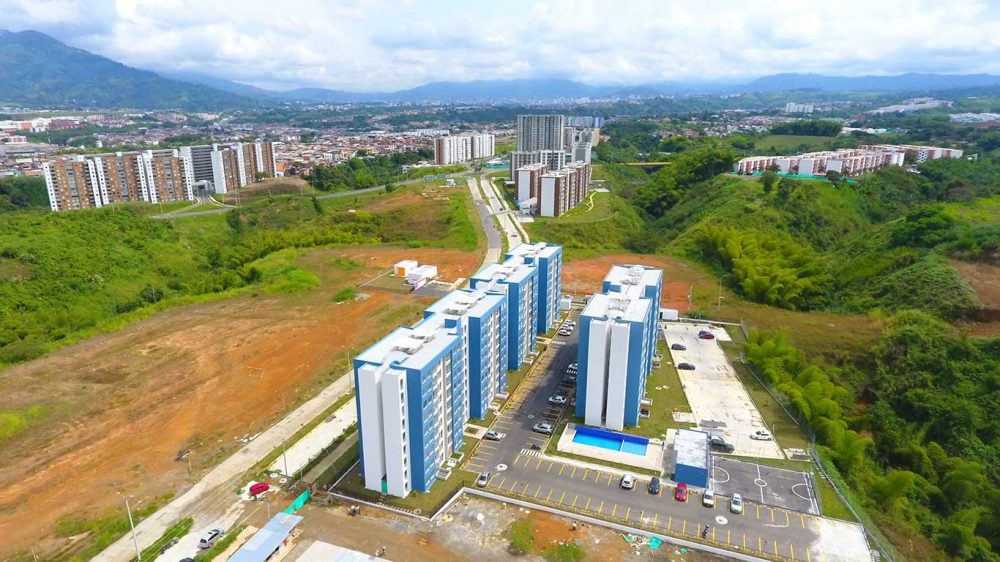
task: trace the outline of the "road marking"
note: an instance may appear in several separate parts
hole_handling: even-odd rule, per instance
[[[757,551],[762,553],[762,539],[759,535],[758,540],[758,547]]]
[[[528,487],[529,489],[530,482],[526,482],[524,488],[522,492],[522,495],[527,493]]]
[[[576,495],[575,495],[574,499],[571,505],[571,508],[575,508],[575,506],[578,500],[579,496],[578,494]]]
[[[686,534],[686,518],[683,522],[681,534]]]
[[[771,518],[771,522],[772,524],[775,522],[774,515],[774,510],[770,508],[769,507]]]
[[[512,492],[513,492],[514,488],[517,486],[518,482],[518,481],[515,480],[511,487],[509,491]]]
[[[610,474],[608,474],[608,481],[607,486],[610,487],[612,480],[612,475]]]
[[[613,504],[613,509],[611,515],[612,518],[614,518],[616,512],[617,506],[616,504]]]
[[[821,556],[823,562],[827,562],[827,559],[825,555],[825,550],[821,550],[820,552]]]
[[[657,496],[662,496],[663,486],[662,486],[658,489]]]
[[[499,475],[493,474],[495,475],[491,476],[487,484],[487,487],[489,487],[492,482],[496,480],[494,479]]]
[[[542,463],[543,459],[541,458],[539,458],[536,465],[535,470],[537,471],[540,467]]]
[[[624,518],[627,522],[629,519],[631,508],[630,506],[627,506],[627,511],[625,516],[624,517]]]
[[[731,540],[731,529],[727,529],[727,545],[732,545]]]
[[[778,543],[779,542],[775,541],[773,542],[775,555],[778,555]]]
[[[605,502],[606,501],[602,500],[600,505],[598,509],[598,514],[602,514],[603,507]]]
[[[519,453],[516,457],[512,464],[516,467],[517,463],[521,460],[521,454]]]
[[[715,542],[716,540],[716,529],[714,526],[712,529],[712,539],[711,537],[712,542]]]
[[[564,465],[563,463],[559,472],[559,476],[561,476],[566,467],[565,463]]]
[[[589,511],[589,509],[592,498],[588,497],[587,502],[584,508],[585,511]]]
[[[550,461],[550,463],[546,471],[547,473],[551,471],[551,470],[554,465],[554,461]]]
[[[658,515],[657,513],[654,513],[653,524],[653,528],[655,529],[657,523]]]
[[[786,527],[789,526],[790,526],[790,516],[789,512],[785,511],[786,517]]]
[[[589,468],[585,468],[585,472],[582,478],[585,481],[587,478],[589,472]]]
[[[576,470],[577,472],[577,467],[573,465],[572,470],[570,477],[571,479],[574,478],[575,474]]]
[[[537,490],[533,497],[536,498],[537,498],[541,490],[541,486],[539,485]]]
[[[800,515],[800,520],[802,528],[804,529],[806,528],[805,521],[805,516],[801,514]]]
[[[811,554],[809,549],[807,549],[806,552],[806,558],[807,562],[811,562]]]
[[[502,489],[504,484],[506,480],[506,478],[503,478],[498,486],[498,488]]]
[[[746,547],[746,534],[744,531],[743,536],[743,548],[745,551]]]
[[[759,504],[757,505],[755,505],[756,511],[756,516],[758,520],[760,518],[759,513]]]
[[[550,489],[550,491],[547,497],[546,498],[546,502],[549,502],[551,497],[554,490],[555,489]]]
[[[668,524],[667,529],[670,531],[672,531],[672,516],[670,516],[668,520]]]
[[[564,498],[565,498],[566,493],[567,492],[563,491],[561,496],[558,502],[560,504],[562,504]]]
[[[792,544],[789,545],[790,549],[790,554],[793,561],[795,560],[794,547]]]

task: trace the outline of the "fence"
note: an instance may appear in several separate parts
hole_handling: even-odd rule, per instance
[[[800,416],[786,395],[773,387],[769,380],[760,374],[755,367],[741,356],[740,361],[765,390],[794,422],[802,428],[808,439],[809,454],[824,479],[829,482],[834,492],[851,513],[857,522],[861,524],[871,544],[873,544],[881,557],[892,562],[902,559],[867,514],[863,508],[856,505],[858,504],[848,486],[832,463],[820,454],[815,445],[815,435],[807,421]],[[746,325],[741,319],[740,328],[745,338],[749,341],[749,333]]]

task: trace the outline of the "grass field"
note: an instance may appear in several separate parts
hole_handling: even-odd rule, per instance
[[[653,404],[649,407],[651,416],[647,419],[640,418],[638,427],[625,427],[624,433],[644,436],[659,439],[663,439],[668,428],[687,428],[691,425],[673,421],[673,411],[690,412],[691,410],[675,367],[666,361],[662,361],[659,368],[653,368],[648,378],[645,396],[653,399]],[[657,351],[665,359],[669,359],[669,353],[666,345],[662,340],[658,340]]]
[[[835,137],[796,135],[767,135],[756,141],[754,145],[757,152],[764,154],[770,154],[779,153],[783,154],[823,150],[832,146]]]

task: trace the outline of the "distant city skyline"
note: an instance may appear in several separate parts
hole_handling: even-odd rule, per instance
[[[921,0],[870,2],[848,0],[821,10],[799,0],[750,3],[725,0],[637,1],[624,4],[572,1],[488,3],[459,6],[441,1],[352,0],[348,1],[290,0],[279,3],[261,0],[5,0],[3,27],[14,31],[36,29],[67,43],[133,66],[163,73],[199,73],[276,90],[310,86],[357,91],[399,90],[435,81],[561,77],[597,85],[623,85],[670,81],[737,81],[780,72],[807,72],[846,76],[914,72],[963,73],[1000,73],[1000,8],[991,0],[944,3]]]

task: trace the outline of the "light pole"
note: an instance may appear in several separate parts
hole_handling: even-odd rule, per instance
[[[135,531],[134,523],[131,512],[130,507],[128,500],[128,496],[125,495],[120,492],[115,492],[119,495],[123,497],[126,507],[131,530],[134,546],[136,551],[137,561],[141,561],[141,553],[138,546],[137,539]]]

